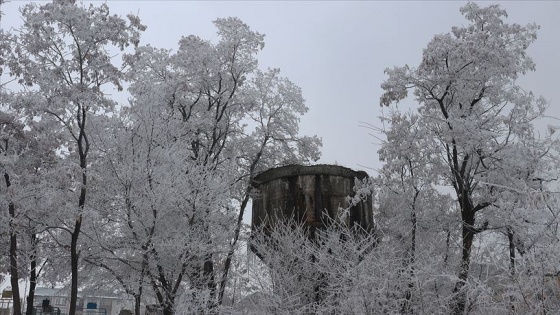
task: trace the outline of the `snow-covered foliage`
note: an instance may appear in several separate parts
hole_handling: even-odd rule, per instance
[[[42,282],[71,283],[70,313],[74,315],[78,286],[100,287],[132,296],[136,303],[135,314],[141,314],[141,303],[157,304],[165,314],[176,313],[179,298],[184,311],[201,312],[208,309],[217,311],[229,283],[229,272],[242,235],[244,212],[249,202],[250,182],[257,173],[274,166],[315,161],[319,158],[320,138],[298,135],[299,117],[307,112],[301,89],[280,74],[279,69],[259,70],[256,55],[264,46],[264,35],[254,31],[236,17],[215,20],[219,40],[216,44],[194,36],[181,37],[177,52],[146,46],[137,47],[144,27],[137,16],[129,15],[126,19],[110,14],[108,4],[84,6],[67,0],[43,4],[29,4],[20,8],[24,25],[15,31],[0,33],[0,67],[19,84],[10,94],[2,92],[2,136],[10,141],[10,152],[3,146],[1,162],[3,173],[12,175],[12,185],[28,195],[21,199],[6,198],[12,215],[24,216],[35,228],[25,234],[22,224],[14,225],[15,220],[2,220],[13,232],[1,236],[18,241],[22,258],[33,252],[34,264],[44,264]],[[129,81],[130,104],[119,104],[109,96],[109,86],[122,90],[124,81]],[[34,168],[37,186],[16,179],[16,160],[23,167]],[[5,133],[17,123],[20,133],[33,140],[33,147]],[[27,234],[43,241],[36,247],[22,247]],[[33,267],[19,265],[21,277]],[[123,56],[123,66],[117,66],[114,54]],[[30,200],[36,201],[41,205],[32,212]],[[48,258],[42,248],[47,246],[53,255]],[[38,163],[30,161],[36,152]],[[22,149],[34,153],[24,155]]]
[[[387,188],[393,186],[393,191],[381,196],[394,200],[391,194],[397,194],[399,203],[409,199],[404,209],[411,213],[411,250],[415,251],[418,228],[424,224],[427,230],[454,238],[459,242],[460,256],[458,277],[452,291],[453,299],[450,305],[453,314],[460,314],[478,307],[478,298],[473,300],[473,283],[486,280],[471,275],[470,268],[473,263],[487,263],[476,252],[493,246],[498,239],[507,244],[509,256],[494,254],[492,259],[501,259],[505,266],[509,265],[511,281],[516,281],[516,254],[542,253],[537,243],[549,244],[552,223],[557,222],[558,210],[549,184],[557,179],[556,156],[558,144],[551,134],[538,137],[534,130],[534,123],[544,116],[548,103],[515,85],[518,76],[535,69],[535,65],[525,51],[536,38],[537,26],[533,24],[525,26],[505,23],[506,12],[497,5],[482,8],[471,2],[460,10],[470,24],[463,27],[454,27],[451,33],[435,36],[423,52],[422,61],[418,67],[397,67],[385,70],[389,77],[382,85],[381,106],[387,106],[405,99],[410,89],[419,105],[417,113],[402,113],[396,108],[385,119],[390,127],[385,132],[387,139],[380,151],[380,158],[386,162],[380,178],[381,190],[387,192]],[[512,298],[509,302],[514,309],[526,299]],[[442,200],[448,192],[452,202]],[[432,203],[422,204],[423,195]],[[400,187],[391,185],[391,180],[396,180]],[[389,208],[396,209],[392,203]]]
[[[130,16],[128,21],[110,13],[107,5],[84,7],[76,5],[75,1],[65,0],[41,5],[31,3],[20,8],[23,24],[20,28],[2,34],[1,62],[7,66],[8,74],[16,79],[21,87],[7,105],[15,111],[17,120],[22,122],[34,132],[44,132],[53,148],[68,156],[57,167],[57,173],[67,177],[59,181],[67,190],[59,190],[56,211],[57,215],[44,222],[59,248],[68,248],[70,252],[71,282],[70,313],[74,314],[76,309],[80,256],[79,241],[84,215],[90,208],[87,202],[91,163],[88,159],[92,157],[90,137],[97,115],[112,112],[116,104],[103,91],[105,85],[111,84],[121,89],[122,72],[113,63],[109,49],[114,48],[122,50],[127,46],[138,43],[140,31],[144,28],[136,17]],[[11,212],[23,205],[14,203],[10,205]],[[42,173],[48,167],[36,166]],[[55,196],[47,193],[47,200]],[[16,254],[12,251],[11,258]]]

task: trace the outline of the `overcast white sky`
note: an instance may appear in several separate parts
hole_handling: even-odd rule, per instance
[[[362,169],[375,176],[378,166],[376,140],[369,135],[370,130],[360,127],[361,122],[379,125],[377,117],[382,114],[378,101],[382,91],[380,85],[386,77],[383,72],[385,68],[405,64],[415,66],[419,63],[423,49],[435,34],[449,32],[452,26],[468,24],[458,10],[467,1],[227,1],[137,1],[107,0],[112,13],[120,14],[137,13],[148,27],[143,36],[142,44],[175,49],[181,36],[193,34],[206,39],[215,39],[215,29],[211,21],[219,17],[237,16],[255,30],[266,34],[264,50],[258,55],[261,68],[274,67],[281,68],[282,74],[301,87],[310,110],[301,123],[301,133],[317,134],[324,140],[322,163],[335,163],[356,169]],[[541,26],[538,40],[529,50],[537,65],[537,71],[520,80],[523,86],[551,100],[551,114],[560,116],[560,90],[558,77],[560,73],[560,1],[478,1],[481,6],[499,3],[509,14],[508,22],[523,24],[535,22]],[[3,5],[4,16],[1,27],[6,29],[19,23],[18,7],[29,1],[16,0]]]

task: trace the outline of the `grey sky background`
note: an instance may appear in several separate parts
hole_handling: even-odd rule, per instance
[[[384,68],[408,64],[415,67],[420,61],[423,50],[434,35],[449,32],[452,26],[468,24],[458,10],[467,1],[204,1],[139,1],[107,0],[111,13],[123,14],[136,13],[148,27],[143,35],[141,44],[150,44],[155,47],[176,49],[180,37],[193,34],[205,39],[216,39],[216,31],[211,21],[219,17],[237,16],[255,30],[265,34],[265,49],[259,53],[260,68],[280,68],[282,74],[301,87],[310,110],[301,122],[301,134],[316,134],[323,139],[323,156],[319,163],[334,163],[356,169],[362,169],[375,176],[380,165],[377,158],[378,140],[369,135],[372,131],[360,126],[364,123],[379,126],[378,116],[382,114],[378,99],[382,92],[380,85],[386,78]],[[560,61],[560,1],[477,1],[482,6],[498,3],[508,11],[508,23],[524,24],[535,22],[541,26],[538,39],[528,50],[537,65],[537,71],[518,80],[523,87],[550,100],[550,115],[560,116]],[[18,7],[29,2],[18,0],[4,4],[2,28],[7,29],[20,23]]]

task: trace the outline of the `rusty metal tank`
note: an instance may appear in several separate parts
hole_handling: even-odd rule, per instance
[[[257,192],[253,197],[252,206],[252,231],[265,230],[271,227],[281,218],[292,218],[309,226],[312,234],[316,229],[325,227],[334,218],[340,219],[340,210],[350,207],[347,197],[354,195],[355,178],[362,180],[369,176],[365,171],[355,171],[345,167],[334,165],[316,165],[310,166],[291,165],[268,170],[255,177],[252,184]],[[352,226],[358,225],[365,231],[374,232],[374,223],[371,197],[357,205],[353,206],[346,215],[343,223]],[[314,234],[309,236],[314,239]]]

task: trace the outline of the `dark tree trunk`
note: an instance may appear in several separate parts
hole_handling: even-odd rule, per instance
[[[169,301],[167,301],[164,305],[163,311],[163,315],[173,315],[174,313],[173,302]]]
[[[71,243],[70,247],[71,255],[71,287],[69,315],[75,315],[76,313],[78,289],[78,266],[79,262],[78,239],[80,234],[84,208],[85,207],[87,187],[87,154],[89,150],[89,144],[86,136],[85,135],[85,117],[86,113],[84,109],[82,109],[82,114],[81,119],[77,119],[81,122],[80,127],[80,135],[77,142],[80,159],[80,168],[82,173],[80,194],[78,204],[78,209],[75,222],[74,229],[71,235]]]
[[[446,232],[446,249],[443,262],[444,262],[444,267],[448,267],[447,266],[449,255],[450,244],[451,236],[451,231],[449,228]]]
[[[141,296],[140,294],[136,294],[135,296],[134,294],[134,314],[137,315],[141,315]]]
[[[15,206],[13,202],[10,197],[8,208],[9,213],[10,253],[10,281],[12,290],[13,304],[13,315],[21,315],[21,303],[19,289],[18,263],[17,260],[17,238],[15,228]],[[8,173],[4,173],[5,183],[8,190],[8,195],[11,185],[10,177]]]
[[[79,261],[78,242],[78,238],[80,233],[82,220],[82,211],[85,205],[86,187],[85,189],[86,179],[85,170],[83,170],[83,188],[82,186],[79,202],[79,212],[76,219],[73,233],[71,235],[71,244],[70,248],[71,254],[71,289],[70,302],[69,315],[75,315],[76,311],[77,303],[78,285],[78,267]]]
[[[143,257],[141,272],[141,276],[138,287],[138,293],[134,295],[134,314],[137,315],[141,315],[141,302],[143,291],[144,278],[146,265],[147,263],[146,259],[146,254],[144,254]]]
[[[204,278],[206,282],[207,280],[207,286],[210,292],[210,303],[209,307],[213,309],[216,305],[215,301],[217,285],[215,280],[214,271],[214,264],[212,259],[212,255],[208,255],[208,256],[204,264]]]
[[[514,280],[516,271],[515,270],[515,263],[516,255],[515,251],[516,249],[514,241],[514,234],[513,230],[509,225],[507,228],[507,233],[509,248],[509,258],[510,264],[509,266],[510,276],[513,282]],[[515,314],[515,299],[512,295],[510,298],[510,310],[512,314]]]
[[[223,298],[227,282],[233,256],[235,251],[235,247],[239,239],[242,223],[242,222],[246,207],[250,198],[249,191],[248,189],[242,202],[238,216],[234,233],[234,237],[229,250],[225,261],[224,268],[222,276],[220,283],[218,297],[218,305],[222,305],[223,301]]]
[[[75,222],[74,229],[71,235],[71,243],[70,247],[71,255],[71,286],[69,315],[75,315],[76,313],[78,289],[78,266],[79,262],[78,239],[81,232],[83,213],[86,201],[87,183],[87,158],[89,150],[89,142],[86,133],[86,119],[87,109],[78,104],[77,124],[79,128],[79,132],[76,143],[78,148],[80,168],[81,172],[81,185]]]
[[[458,315],[463,315],[466,305],[466,295],[463,288],[467,281],[469,272],[470,262],[470,257],[474,235],[469,229],[463,225],[462,232],[462,249],[461,264],[459,274],[459,279],[456,284],[453,291],[455,295],[455,305],[453,314]]]
[[[412,291],[414,290],[414,286],[415,271],[414,266],[415,262],[416,242],[417,218],[416,213],[414,205],[411,214],[411,221],[412,225],[411,236],[411,242],[409,252],[407,253],[408,257],[407,262],[407,267],[409,274],[408,285],[405,294],[405,301],[404,301],[401,309],[401,313],[406,314],[413,314],[414,312],[412,308]],[[417,192],[416,196],[419,194]]]
[[[223,298],[227,282],[233,256],[235,251],[235,247],[239,238],[240,233],[245,209],[248,203],[250,197],[248,193],[246,193],[245,197],[242,202],[238,216],[237,220],[237,224],[234,233],[234,237],[226,258],[224,265],[224,269],[220,283],[218,297],[218,305],[222,305],[223,301]]]
[[[453,314],[458,315],[464,314],[467,296],[463,289],[467,281],[469,273],[470,261],[472,246],[475,234],[476,233],[474,228],[475,222],[475,210],[470,201],[467,192],[463,192],[461,203],[462,231],[462,249],[461,262],[458,280],[455,285],[453,292],[455,295],[454,299]]]
[[[222,305],[223,301],[223,297],[227,283],[229,271],[231,267],[232,260],[235,250],[236,245],[239,239],[242,223],[242,222],[246,207],[250,198],[250,194],[249,194],[251,190],[250,186],[253,180],[256,167],[260,161],[260,159],[269,139],[267,135],[261,144],[260,150],[255,157],[250,166],[249,171],[250,176],[248,182],[249,186],[245,192],[244,198],[242,201],[239,214],[238,215],[236,227],[234,233],[233,241],[232,242],[225,261],[223,273],[220,282],[217,305]]]
[[[71,289],[70,302],[69,315],[75,315],[76,311],[77,304],[78,282],[78,271],[79,255],[77,247],[78,240],[78,236],[80,232],[81,224],[81,213],[78,219],[76,219],[74,231],[71,235],[71,244],[70,248],[71,254]]]
[[[26,309],[26,315],[33,315],[35,289],[37,284],[37,247],[36,241],[37,243],[37,237],[34,232],[31,236],[32,255],[30,260],[30,285],[27,298],[26,300],[27,304]]]
[[[516,255],[515,250],[514,235],[513,230],[511,227],[507,227],[507,232],[509,248],[509,259],[510,263],[509,268],[510,274],[512,278],[515,276],[515,263]]]

